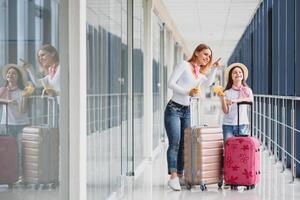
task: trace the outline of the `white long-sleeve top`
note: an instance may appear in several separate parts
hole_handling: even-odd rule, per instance
[[[35,76],[34,76],[32,71],[29,69],[27,70],[31,79],[33,83],[36,87],[42,87],[41,81],[44,81],[46,85],[50,88],[55,90],[57,94],[58,105],[60,102],[60,96],[59,98],[60,92],[60,65],[58,65],[56,71],[55,75],[51,78],[51,76],[50,75],[46,75],[46,76],[40,79],[36,80]]]
[[[168,83],[168,87],[173,90],[173,95],[171,99],[175,102],[186,106],[190,105],[190,98],[189,93],[191,89],[198,86],[211,85],[214,81],[217,69],[215,68],[212,72],[211,76],[208,79],[204,74],[200,73],[200,76],[196,79],[192,71],[191,65],[188,61],[183,61],[175,67],[169,79]]]

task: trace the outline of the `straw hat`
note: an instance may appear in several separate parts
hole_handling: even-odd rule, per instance
[[[248,77],[248,70],[246,66],[244,64],[240,63],[234,63],[230,65],[225,69],[224,76],[225,80],[228,81],[228,78],[230,70],[235,67],[240,67],[243,71],[244,76],[244,80],[246,80]]]
[[[18,65],[10,63],[11,64],[7,64],[2,67],[2,75],[4,80],[6,80],[6,75],[8,70],[12,67],[18,69],[21,74],[21,76],[24,86],[26,86],[27,82],[27,74],[23,68]]]

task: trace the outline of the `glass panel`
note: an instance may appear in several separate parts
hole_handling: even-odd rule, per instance
[[[161,84],[162,54],[163,49],[161,45],[163,41],[161,37],[163,35],[161,34],[162,28],[161,23],[156,15],[154,15],[153,20],[153,59],[152,64],[153,74],[152,78],[153,84],[153,151],[158,145],[162,135],[164,134],[162,133],[163,127],[163,119],[161,107],[162,101],[161,87],[162,83]]]
[[[7,151],[1,151],[0,156],[0,198],[9,200],[18,199],[26,200],[35,199],[60,199],[63,193],[59,188],[68,182],[60,178],[68,176],[60,173],[59,169],[65,168],[68,159],[62,159],[62,149],[68,148],[59,146],[59,141],[66,141],[68,133],[60,133],[60,125],[65,126],[59,119],[60,113],[65,110],[60,108],[60,95],[69,93],[65,91],[60,91],[60,72],[61,68],[59,57],[60,48],[64,45],[59,43],[58,15],[62,9],[58,0],[0,0],[0,67],[4,76],[0,78],[1,119],[0,132],[0,148],[7,146]]]
[[[134,109],[134,150],[135,168],[139,165],[144,158],[144,149],[143,147],[145,135],[144,134],[144,112],[143,105],[144,107],[143,83],[144,79],[143,75],[144,71],[143,62],[144,45],[143,14],[143,0],[135,0],[134,3],[134,32],[133,37],[134,35],[133,60],[133,71],[134,75],[133,76],[134,106],[133,111]]]
[[[127,81],[126,77],[127,61],[127,0],[101,0],[97,1],[91,0],[87,0],[87,100],[88,104],[87,117],[87,128],[88,132],[87,143],[88,148],[87,151],[87,187],[88,199],[105,199],[120,187],[120,178],[126,167],[127,161],[121,158],[126,154],[126,146],[124,146],[127,136],[126,132],[127,122]]]

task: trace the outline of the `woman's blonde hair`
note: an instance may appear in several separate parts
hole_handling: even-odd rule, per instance
[[[200,72],[205,74],[210,66],[211,66],[212,62],[213,53],[211,49],[208,45],[204,44],[199,44],[195,49],[191,57],[188,61],[189,62],[195,62],[197,58],[197,57],[196,53],[199,52],[203,51],[201,50],[209,49],[211,52],[210,60],[207,65],[203,66],[201,66],[200,71]]]
[[[56,48],[49,44],[44,44],[46,45],[41,46],[38,51],[38,52],[42,50],[43,51],[44,51],[48,53],[52,56],[53,62],[58,65],[59,63],[59,55],[56,49]],[[42,66],[38,58],[38,61],[40,65],[40,69],[43,73],[48,74],[48,67]]]

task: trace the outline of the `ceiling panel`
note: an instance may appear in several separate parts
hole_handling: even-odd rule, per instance
[[[186,43],[191,53],[198,43],[207,43],[214,51],[215,58],[218,57],[222,57],[223,64],[226,64],[229,57],[251,19],[258,5],[260,4],[261,0],[163,0],[169,12],[179,31]]]

